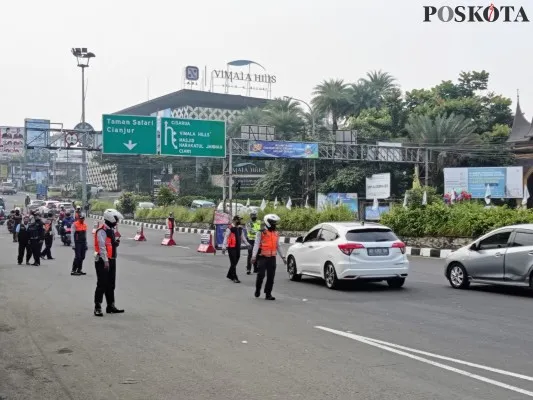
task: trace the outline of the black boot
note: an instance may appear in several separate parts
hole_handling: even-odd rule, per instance
[[[106,313],[112,313],[110,314],[120,313],[124,313],[124,310],[122,309],[117,309],[115,305],[113,303],[112,305],[108,305],[106,308]]]
[[[265,298],[265,300],[271,300],[271,301],[275,300],[275,296],[274,298],[271,294],[267,294]]]
[[[103,317],[103,314],[102,309],[100,304],[95,304],[94,315],[98,317]]]

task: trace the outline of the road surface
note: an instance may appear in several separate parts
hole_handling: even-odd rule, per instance
[[[3,226],[0,232],[0,399],[186,399],[190,400],[341,399],[462,399],[477,400],[526,399],[533,397],[533,328],[532,297],[527,290],[477,287],[465,292],[451,289],[443,277],[441,260],[411,258],[412,271],[403,290],[390,290],[385,284],[351,285],[337,291],[328,290],[320,280],[306,279],[299,283],[289,282],[283,268],[279,266],[274,289],[275,303],[253,298],[254,276],[245,275],[243,262],[239,265],[240,285],[226,279],[228,257],[196,253],[200,235],[177,234],[178,247],[161,247],[162,231],[146,230],[147,243],[126,239],[134,236],[136,227],[120,226],[123,237],[118,265],[117,305],[126,309],[125,315],[92,316],[95,276],[90,249],[85,265],[88,276],[70,277],[72,250],[54,243],[54,261],[42,261],[41,267],[17,266],[15,248]]]

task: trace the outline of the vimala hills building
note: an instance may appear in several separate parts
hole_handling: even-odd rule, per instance
[[[114,113],[120,115],[157,116],[166,117],[225,121],[227,126],[236,120],[239,115],[247,108],[263,107],[269,99],[187,89],[183,89],[121,110]],[[114,191],[123,189],[126,185],[128,179],[134,174],[146,173],[147,167],[153,173],[148,164],[140,164],[138,156],[121,156],[115,164],[103,164],[98,161],[100,154],[93,154],[88,165],[88,181],[93,184],[107,188]],[[197,159],[192,168],[197,169],[201,160]],[[172,171],[163,171],[163,174],[172,174]],[[156,175],[161,175],[154,172],[154,180]]]
[[[525,117],[520,105],[519,97],[518,96],[517,101],[516,111],[511,132],[507,141],[507,143],[511,145],[516,158],[516,164],[523,167],[524,173],[523,181],[527,186],[529,193],[533,195],[533,120],[530,121]],[[533,197],[528,202],[528,208],[533,207]]]

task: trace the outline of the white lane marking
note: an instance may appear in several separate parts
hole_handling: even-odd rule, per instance
[[[435,354],[402,346],[388,342],[362,336],[360,337],[373,342],[387,346],[431,357],[452,362],[488,371],[512,377],[529,381],[533,381],[533,377],[491,367],[486,366],[448,357]]]
[[[465,376],[512,391],[531,397],[533,397],[533,392],[517,387],[513,386],[466,371],[437,362],[421,357],[378,343],[361,336],[321,326],[315,326],[315,328],[363,343],[400,355],[446,370]]]
[[[173,246],[171,247],[173,247],[185,249],[190,249],[190,248],[186,246],[182,246],[177,245]]]

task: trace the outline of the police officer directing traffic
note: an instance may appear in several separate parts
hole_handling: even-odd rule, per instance
[[[106,313],[123,313],[125,310],[118,309],[115,305],[115,297],[114,293],[116,278],[116,267],[117,249],[120,240],[115,237],[115,228],[120,219],[123,219],[123,215],[114,209],[106,209],[103,214],[104,223],[97,229],[94,235],[95,261],[95,266],[97,277],[97,284],[94,297],[95,306],[94,311],[94,315],[99,317],[103,316],[101,305],[105,294],[107,306]]]
[[[265,273],[267,278],[264,291],[266,296],[265,300],[275,300],[272,293],[276,268],[276,257],[278,253],[286,264],[286,259],[282,253],[281,247],[279,241],[279,234],[276,228],[280,220],[279,216],[272,214],[267,214],[264,218],[266,229],[262,230],[260,234],[256,239],[253,250],[252,263],[257,261],[258,265],[258,272],[256,280],[256,285],[255,298],[259,297],[261,290]]]
[[[251,275],[252,265],[253,264],[253,272],[257,274],[257,263],[252,263],[251,260],[252,259],[253,247],[255,243],[257,233],[259,233],[261,229],[261,223],[257,219],[257,214],[254,210],[250,214],[250,221],[246,225],[247,238],[250,245],[248,249],[247,268],[247,275]]]
[[[85,222],[85,214],[81,212],[79,219],[74,222],[71,227],[71,238],[72,248],[75,253],[75,255],[72,267],[71,275],[76,276],[82,275],[86,275],[86,273],[82,271],[83,263],[88,246],[87,245],[87,226]]]
[[[30,264],[29,260],[30,260],[32,254],[30,244],[30,238],[28,229],[29,227],[29,216],[24,216],[22,221],[16,228],[16,232],[18,236],[18,258],[17,256],[18,265],[22,264],[24,257],[25,252],[26,254],[26,265]]]
[[[226,277],[236,283],[241,283],[237,276],[236,267],[239,261],[241,252],[241,244],[249,246],[247,239],[241,224],[241,217],[237,215],[234,215],[232,224],[225,230],[224,239],[222,247],[223,252],[227,250],[230,261],[230,266]]]

